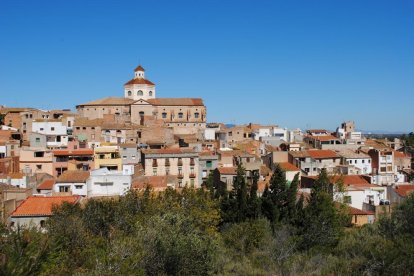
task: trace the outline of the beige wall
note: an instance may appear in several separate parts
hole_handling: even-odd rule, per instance
[[[53,175],[53,156],[52,152],[41,149],[35,150],[37,149],[31,149],[25,148],[27,149],[21,149],[20,154],[20,163],[19,167],[21,172],[27,169],[30,169],[32,173],[45,173]],[[44,157],[35,157],[35,152],[44,152]]]

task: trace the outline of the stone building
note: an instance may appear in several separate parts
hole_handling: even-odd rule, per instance
[[[135,70],[134,77],[124,85],[124,97],[110,97],[78,105],[77,110],[79,115],[90,120],[108,118],[116,122],[124,122],[142,125],[153,124],[154,120],[168,127],[173,128],[175,134],[193,134],[204,130],[206,126],[206,108],[201,98],[157,98],[155,91],[155,84],[145,78],[145,70],[139,65]]]

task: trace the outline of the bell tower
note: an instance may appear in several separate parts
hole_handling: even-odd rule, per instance
[[[145,100],[152,99],[156,97],[155,90],[155,84],[145,78],[145,69],[140,65],[134,69],[134,78],[126,83],[124,86],[124,97],[135,100],[143,99]]]

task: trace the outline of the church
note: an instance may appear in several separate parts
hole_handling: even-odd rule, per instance
[[[156,98],[156,85],[145,77],[145,70],[140,64],[134,71],[134,77],[124,85],[124,97],[109,97],[82,104],[76,106],[77,111],[80,116],[90,120],[97,119],[107,119],[116,122],[132,123],[139,125],[146,125],[155,123],[174,128],[174,133],[179,134],[194,134],[206,127],[206,108],[201,98]]]

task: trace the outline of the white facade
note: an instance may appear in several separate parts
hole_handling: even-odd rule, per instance
[[[125,98],[136,100],[145,99],[143,100],[154,99],[156,96],[156,89],[155,85],[145,81],[145,73],[143,69],[138,69],[141,67],[138,67],[135,72],[134,76],[134,80],[138,80],[136,81],[131,83],[131,81],[124,86],[124,94]]]
[[[370,174],[372,173],[371,158],[367,157],[368,158],[344,158],[345,162],[344,160],[345,165],[352,165],[361,170],[362,174]]]
[[[25,176],[21,177],[23,178],[9,178],[11,177],[4,178],[0,178],[0,183],[6,183],[6,184],[14,186],[20,188],[27,188],[28,184],[28,178]]]
[[[217,129],[211,128],[206,128],[204,131],[204,139],[207,140],[215,140],[215,136],[216,132]]]
[[[130,174],[124,174],[124,171],[110,171],[106,168],[102,168],[91,171],[91,175],[87,182],[87,191],[88,197],[114,196],[121,196],[130,190],[132,178]]]
[[[62,192],[71,192],[73,196],[74,195],[87,196],[87,187],[86,183],[82,182],[78,183],[73,182],[71,183],[57,183],[59,182],[55,183],[53,187],[53,191],[57,193]]]
[[[41,121],[37,122],[35,120],[32,124],[32,132],[46,135],[46,143],[48,147],[58,147],[67,146],[68,142],[68,138],[67,129],[66,125],[59,121]]]
[[[374,188],[365,188],[345,191],[343,194],[337,193],[334,194],[334,199],[349,204],[349,206],[362,210],[364,209],[364,203],[376,206],[380,205],[380,199],[387,199],[386,195],[386,191],[385,187],[376,187]]]

